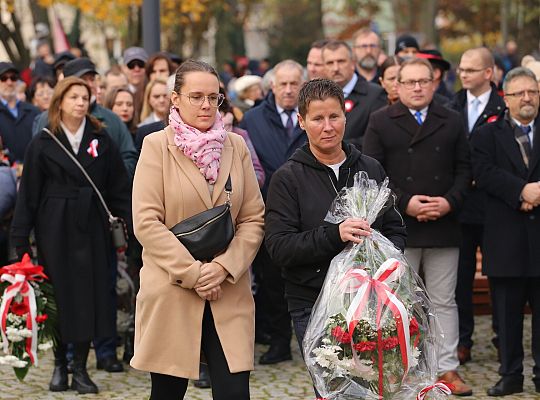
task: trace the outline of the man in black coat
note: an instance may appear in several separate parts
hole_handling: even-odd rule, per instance
[[[538,111],[540,102],[538,86],[535,75],[529,69],[518,67],[507,74],[503,85],[505,102],[508,108],[503,118],[491,124],[484,125],[472,137],[472,157],[474,176],[478,188],[485,192],[485,216],[483,246],[483,273],[488,276],[492,292],[493,310],[498,322],[501,379],[487,393],[491,396],[502,396],[523,391],[523,319],[524,307],[528,301],[532,312],[532,350],[534,363],[533,372],[536,392],[540,392],[540,247],[537,242],[540,236],[540,138],[537,133],[540,122]]]
[[[17,100],[16,93],[16,85],[19,78],[19,72],[13,64],[8,62],[0,62],[0,138],[2,141],[4,149],[8,151],[8,156],[11,162],[16,162],[23,163],[26,149],[32,138],[32,125],[35,118],[40,112],[38,108],[28,103]]]
[[[379,109],[387,104],[387,99],[385,91],[378,85],[366,81],[360,78],[356,71],[356,60],[351,48],[345,41],[330,41],[324,47],[322,53],[326,71],[326,77],[335,82],[342,88],[345,96],[346,124],[344,140],[355,145],[358,149],[362,149],[362,139],[367,126],[369,117],[372,112]]]
[[[472,389],[465,384],[457,372],[459,364],[457,356],[458,330],[458,317],[455,296],[460,238],[460,231],[457,216],[471,179],[469,148],[460,115],[432,101],[435,89],[432,66],[426,59],[412,58],[403,63],[398,74],[398,92],[400,101],[372,114],[364,140],[364,152],[381,162],[398,197],[397,202],[399,210],[405,215],[408,237],[405,255],[413,268],[418,271],[422,263],[427,290],[433,303],[444,333],[439,358],[438,372],[439,378],[452,384],[452,394],[466,396],[472,394]]]
[[[459,333],[458,356],[461,365],[471,360],[472,336],[474,329],[473,300],[473,286],[477,263],[476,259],[477,249],[482,246],[482,239],[484,216],[484,208],[483,195],[473,183],[472,187],[465,200],[459,218],[461,224],[462,238],[460,250],[456,296],[459,318]],[[450,107],[461,114],[470,141],[481,126],[498,119],[505,108],[504,100],[499,96],[496,88],[491,81],[493,75],[494,61],[492,53],[486,48],[481,47],[468,50],[461,57],[458,72],[463,88],[457,92]]]
[[[247,130],[265,173],[265,182],[261,190],[265,201],[270,180],[274,172],[285,163],[294,151],[306,142],[306,133],[299,127],[297,118],[298,94],[303,81],[303,66],[291,60],[284,60],[276,65],[273,69],[274,73],[272,84],[272,91],[260,105],[256,106],[247,112],[240,124],[241,128]],[[272,261],[264,245],[262,245],[253,264],[256,278],[259,282],[259,294],[256,299],[258,326],[256,330],[260,329],[260,309],[268,318],[268,332],[271,337],[269,350],[260,357],[259,364],[272,364],[291,359],[290,343],[292,336],[291,321],[284,295],[284,286],[281,270],[282,266]]]

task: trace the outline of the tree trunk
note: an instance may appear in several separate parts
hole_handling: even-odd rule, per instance
[[[24,42],[22,37],[19,19],[15,13],[10,13],[11,21],[12,19],[13,29],[9,28],[7,24],[0,24],[0,41],[4,46],[7,53],[11,61],[21,70],[27,68],[29,65],[31,60],[29,51]],[[2,12],[0,10],[0,20],[4,19],[3,18]]]

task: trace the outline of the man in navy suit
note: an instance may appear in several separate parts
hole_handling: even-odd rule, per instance
[[[472,137],[472,160],[474,177],[478,188],[485,192],[485,213],[483,251],[483,273],[488,276],[492,292],[493,310],[498,322],[501,379],[487,391],[489,396],[501,396],[523,392],[523,328],[524,308],[527,302],[532,310],[532,351],[534,363],[533,372],[536,392],[540,392],[540,248],[538,241],[540,234],[540,138],[537,134],[540,123],[538,112],[540,103],[538,85],[534,73],[526,68],[519,67],[510,71],[506,76],[503,84],[504,98],[507,108],[504,117],[493,123],[484,125]]]

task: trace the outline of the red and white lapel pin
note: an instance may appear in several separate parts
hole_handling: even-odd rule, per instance
[[[96,158],[98,155],[98,150],[97,152],[98,146],[98,139],[93,139],[90,143],[89,148],[88,146],[87,152],[94,158]]]

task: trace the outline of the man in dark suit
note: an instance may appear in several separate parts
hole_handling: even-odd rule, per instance
[[[364,139],[364,153],[377,159],[383,166],[397,195],[397,208],[403,214],[408,233],[405,255],[410,264],[417,272],[422,264],[427,289],[444,334],[440,349],[438,371],[439,379],[451,383],[453,395],[467,396],[472,394],[472,390],[461,378],[457,372],[459,364],[457,356],[458,330],[458,316],[455,295],[460,238],[460,231],[457,216],[471,179],[469,148],[460,115],[432,101],[436,88],[433,82],[433,69],[426,59],[412,58],[402,64],[398,73],[398,92],[400,101],[372,114]]]
[[[379,86],[361,79],[355,71],[356,65],[356,61],[351,48],[345,41],[330,41],[324,46],[322,54],[327,78],[337,83],[343,90],[345,98],[346,116],[346,124],[344,140],[353,144],[361,151],[362,143],[362,139],[371,113],[387,104],[386,92]]]
[[[508,108],[503,118],[491,124],[484,125],[472,137],[472,157],[474,176],[478,188],[485,192],[485,216],[483,246],[483,273],[488,276],[492,292],[493,310],[498,322],[501,379],[486,392],[491,396],[502,396],[523,391],[523,328],[524,308],[527,301],[532,311],[532,350],[534,363],[533,372],[536,392],[540,392],[540,247],[538,243],[540,236],[540,139],[537,133],[540,122],[538,111],[540,102],[538,86],[535,75],[528,69],[519,67],[512,70],[506,75],[503,85],[505,103]]]
[[[270,180],[274,172],[283,165],[296,149],[304,144],[307,138],[305,133],[298,124],[298,95],[303,82],[303,66],[292,60],[284,60],[276,65],[273,69],[272,91],[261,104],[249,110],[245,115],[240,124],[241,128],[247,130],[265,173],[265,182],[261,190],[265,201]],[[273,263],[264,245],[260,249],[253,264],[256,278],[260,279],[261,300],[256,299],[256,307],[262,306],[268,316],[268,332],[271,337],[269,350],[260,357],[259,364],[272,364],[291,359],[291,349],[290,344],[292,336],[291,320],[284,295],[284,283],[281,273],[281,266]]]
[[[482,237],[484,217],[483,195],[474,184],[466,198],[459,218],[461,225],[462,234],[456,291],[456,301],[458,306],[459,322],[459,333],[458,356],[461,365],[471,360],[472,336],[474,329],[473,300],[473,286],[476,269],[476,256],[478,247],[482,248]],[[458,69],[458,73],[462,84],[462,89],[457,92],[451,107],[461,114],[470,141],[481,126],[498,119],[505,107],[503,99],[498,95],[497,90],[491,80],[493,75],[494,61],[492,53],[485,46],[468,50],[462,55]]]

